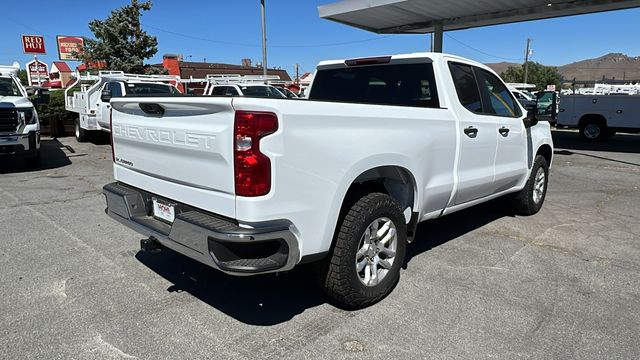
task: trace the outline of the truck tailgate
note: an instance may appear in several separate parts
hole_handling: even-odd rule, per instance
[[[113,99],[112,130],[116,180],[150,191],[168,199],[189,204],[224,216],[235,217],[235,209],[233,150],[234,112],[230,98],[203,98],[182,97],[178,98],[133,98]]]

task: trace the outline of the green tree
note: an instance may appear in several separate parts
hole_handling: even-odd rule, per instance
[[[537,90],[545,90],[547,85],[556,85],[556,89],[560,89],[562,84],[562,77],[558,72],[556,67],[543,65],[536,62],[529,62],[528,77],[527,83],[536,85]],[[518,67],[515,66],[511,66],[505,71],[501,75],[505,82],[510,82],[519,83],[524,81],[524,64]]]
[[[20,69],[19,71],[18,69],[17,76],[18,78],[22,84],[22,85],[27,86],[28,84],[28,79],[26,70],[22,69]]]
[[[109,69],[141,74],[146,72],[147,68],[144,64],[144,60],[153,57],[157,52],[157,38],[148,34],[141,29],[140,18],[143,11],[149,11],[153,5],[151,1],[138,2],[137,0],[131,0],[131,4],[116,9],[104,20],[93,20],[88,24],[89,28],[93,33],[96,39],[85,39],[83,53],[78,56],[87,64],[104,61]]]

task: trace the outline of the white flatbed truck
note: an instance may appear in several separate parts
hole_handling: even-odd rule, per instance
[[[91,131],[105,131],[109,133],[110,99],[119,97],[135,95],[147,96],[152,95],[175,94],[180,93],[176,86],[181,81],[178,76],[166,75],[149,75],[127,74],[121,71],[100,71],[97,75],[87,74],[76,74],[76,81],[65,90],[65,107],[67,111],[74,112],[78,114],[75,124],[75,137],[80,142],[87,141]]]

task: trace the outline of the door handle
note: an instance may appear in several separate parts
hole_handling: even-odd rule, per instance
[[[506,127],[502,127],[498,130],[499,132],[503,137],[507,137],[510,131],[510,129]]]
[[[471,138],[475,138],[477,136],[478,130],[478,129],[472,126],[470,126],[464,129],[464,133],[469,137]]]

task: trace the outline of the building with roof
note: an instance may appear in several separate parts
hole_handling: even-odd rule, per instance
[[[61,61],[54,61],[51,66],[51,69],[49,73],[49,80],[43,85],[50,88],[65,88],[74,81],[73,72],[69,66],[65,62]]]
[[[176,54],[167,54],[163,56],[163,64],[152,65],[156,67],[161,67],[167,70],[169,75],[177,75],[184,79],[204,79],[207,75],[216,74],[233,74],[245,76],[246,75],[263,75],[263,69],[259,66],[253,66],[250,59],[242,59],[242,65],[202,62],[184,62],[182,55]],[[290,82],[292,79],[286,70],[277,68],[269,68],[266,75],[278,75],[281,81]],[[188,84],[190,91],[197,94],[201,94],[204,89],[205,83],[196,83]]]

